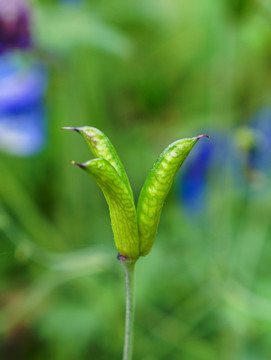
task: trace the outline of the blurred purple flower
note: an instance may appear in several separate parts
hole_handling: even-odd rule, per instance
[[[1,54],[14,49],[29,49],[32,43],[30,27],[30,10],[28,4],[23,0],[0,0],[0,54]]]
[[[271,157],[271,107],[260,111],[254,115],[252,119],[246,126],[238,127],[229,132],[210,134],[210,142],[201,142],[192,152],[188,162],[183,164],[183,172],[180,177],[179,186],[179,199],[187,214],[192,218],[204,213],[206,209],[207,198],[209,190],[209,181],[210,177],[215,177],[215,180],[221,182],[221,188],[223,188],[223,180],[226,174],[230,174],[235,190],[240,194],[246,196],[261,195],[265,196],[270,187]]]
[[[247,195],[259,197],[261,195],[265,197],[270,188],[270,177],[271,165],[270,161],[271,155],[271,108],[266,108],[257,112],[248,123],[245,127],[240,127],[236,129],[237,137],[236,141],[237,143],[237,149],[239,157],[239,162],[241,170],[240,173],[240,177],[241,183]]]
[[[47,75],[46,71],[40,63],[35,63],[27,66],[12,56],[0,58],[0,149],[6,152],[21,156],[32,155],[41,150],[44,145],[46,137],[45,130],[44,94],[46,89]]]
[[[248,155],[248,166],[252,169],[260,170],[265,172],[271,169],[270,157],[271,159],[271,109],[269,108],[260,111],[255,115],[250,123],[250,126],[254,134],[254,143],[249,150]]]
[[[190,161],[184,164],[183,173],[180,177],[180,183],[179,194],[180,200],[182,205],[189,214],[193,214],[197,213],[201,211],[204,205],[205,201],[207,181],[207,175],[212,158],[213,148],[213,144],[210,142],[202,142],[201,146],[193,153],[191,153]]]
[[[190,216],[194,216],[200,214],[205,209],[207,201],[208,183],[210,173],[213,173],[215,168],[219,168],[219,175],[221,175],[226,168],[226,164],[225,160],[229,151],[229,145],[227,136],[225,136],[219,133],[210,133],[210,141],[203,141],[192,151],[188,162],[183,164],[183,172],[180,176],[179,189],[179,197],[181,204]],[[224,164],[224,169],[221,165]]]

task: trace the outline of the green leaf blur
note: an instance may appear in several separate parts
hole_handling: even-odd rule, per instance
[[[226,155],[218,168],[210,169],[206,175],[207,197],[204,210],[192,218],[179,197],[180,183],[194,153],[205,141],[197,143],[175,178],[165,203],[154,245],[149,255],[138,260],[136,278],[137,304],[135,330],[135,360],[240,360],[269,359],[271,352],[271,242],[271,173],[248,168],[246,162],[251,133],[257,138],[258,132],[239,131],[248,128],[250,120],[259,109],[271,107],[270,69],[271,1],[161,0],[86,0],[77,6],[54,0],[32,0],[35,40],[38,48],[35,54],[48,68],[49,79],[46,99],[47,119],[47,145],[42,153],[26,158],[0,153],[0,344],[0,359],[29,360],[120,360],[123,339],[124,291],[122,270],[116,260],[107,205],[95,182],[69,164],[72,158],[81,163],[88,159],[86,145],[79,136],[64,133],[59,128],[71,124],[77,127],[89,124],[104,131],[116,147],[131,183],[136,203],[148,174],[159,153],[173,140],[207,132],[212,139],[207,145],[216,144],[218,149],[223,149],[223,142],[213,132],[227,136],[231,141],[231,154],[237,153],[241,166]]]

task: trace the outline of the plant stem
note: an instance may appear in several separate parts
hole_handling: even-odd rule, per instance
[[[134,273],[135,261],[124,257],[120,255],[118,257],[123,267],[125,275],[126,295],[126,309],[125,332],[124,342],[123,355],[123,360],[132,360],[133,351],[134,325],[135,304],[134,289]]]

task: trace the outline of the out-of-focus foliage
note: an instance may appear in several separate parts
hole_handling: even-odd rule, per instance
[[[0,157],[0,265],[1,288],[0,305],[1,358],[29,360],[120,359],[124,327],[124,288],[122,271],[115,257],[107,207],[98,186],[69,165],[76,148],[76,161],[88,160],[88,151],[80,139],[61,132],[60,127],[91,125],[102,129],[112,140],[125,166],[137,199],[144,181],[158,153],[169,143],[176,139],[209,132],[211,153],[206,155],[204,141],[191,151],[191,163],[185,163],[165,205],[156,241],[151,254],[138,262],[136,277],[137,306],[135,338],[135,359],[146,360],[179,359],[212,360],[269,359],[271,327],[270,217],[271,209],[270,168],[271,88],[270,84],[271,34],[271,6],[268,1],[218,1],[150,0],[130,1],[116,0],[78,1],[32,0],[33,29],[35,49],[23,57],[23,61],[40,61],[48,70],[48,90],[46,96],[47,122],[47,142],[43,151],[31,157],[17,157],[1,152]],[[197,184],[194,179],[199,176],[203,180]]]

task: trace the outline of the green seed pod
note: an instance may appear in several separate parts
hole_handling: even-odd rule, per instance
[[[154,165],[144,184],[138,201],[137,210],[139,236],[140,248],[140,256],[146,256],[150,251],[154,242],[160,217],[163,205],[167,195],[172,185],[175,176],[180,167],[199,138],[200,138],[206,135],[202,135],[194,138],[178,140],[167,147],[160,156]]]
[[[107,136],[97,129],[92,127],[86,127],[72,128],[63,128],[78,131],[87,142],[94,156],[99,157],[82,164],[73,163],[83,169],[94,178],[102,190],[109,206],[112,227],[116,246],[120,256],[134,260],[138,259],[138,257],[147,255],[151,249],[155,238],[162,208],[166,197],[171,187],[174,178],[178,170],[198,139],[207,135],[202,135],[194,138],[178,140],[165,149],[153,167],[142,189],[138,202],[137,213],[135,207],[131,187],[127,175],[116,151]]]
[[[93,154],[97,158],[102,158],[108,161],[115,169],[123,181],[131,195],[133,196],[132,190],[130,184],[128,177],[121,161],[114,147],[107,136],[103,132],[96,128],[87,126],[81,127],[66,127],[62,129],[73,130],[81,134],[89,146]]]
[[[139,256],[139,248],[138,233],[136,212],[134,203],[131,195],[121,178],[113,166],[106,159],[94,159],[82,164],[78,164],[74,162],[74,164],[85,170],[88,174],[94,178],[103,192],[109,207],[112,228],[114,236],[116,247],[119,253],[120,254],[132,259],[137,259]]]

